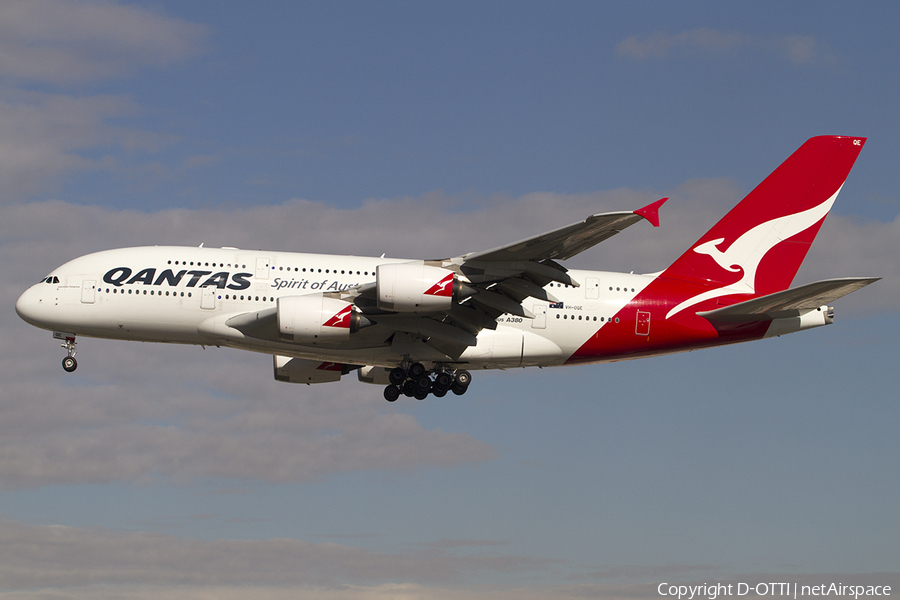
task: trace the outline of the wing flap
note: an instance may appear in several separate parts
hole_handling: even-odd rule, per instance
[[[477,342],[476,336],[458,327],[423,317],[384,316],[379,318],[379,323],[397,331],[414,334],[423,338],[437,338],[454,344],[466,346],[475,346]]]

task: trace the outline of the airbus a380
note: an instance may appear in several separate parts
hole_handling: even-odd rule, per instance
[[[147,247],[110,250],[82,256],[59,267],[23,293],[15,305],[21,319],[52,332],[66,350],[64,370],[75,371],[76,336],[229,347],[272,354],[276,380],[310,384],[336,381],[355,370],[360,381],[384,386],[384,397],[391,402],[403,395],[420,399],[467,391],[473,370],[586,364],[638,358],[760,339],[830,324],[834,320],[831,302],[879,279],[871,277],[831,279],[788,288],[867,139],[860,137],[820,136],[810,139],[663,272],[646,275],[568,269],[560,263],[644,219],[658,227],[658,210],[666,198],[634,211],[594,214],[583,221],[495,249],[435,260],[415,260],[196,247]]]

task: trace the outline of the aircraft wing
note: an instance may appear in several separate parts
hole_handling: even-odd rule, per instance
[[[462,300],[448,310],[431,315],[373,315],[369,317],[383,325],[415,336],[452,358],[458,357],[467,347],[475,345],[477,333],[483,329],[496,329],[498,317],[504,313],[530,319],[535,316],[524,303],[528,297],[549,302],[559,301],[544,288],[552,281],[575,287],[580,286],[556,260],[565,260],[609,238],[642,219],[647,219],[654,226],[659,226],[658,209],[668,198],[664,198],[635,211],[595,214],[582,221],[491,250],[466,254],[455,258],[425,262],[455,272],[467,283],[461,285]],[[373,290],[359,289],[362,295],[371,294]]]
[[[458,300],[445,310],[412,313],[382,310],[378,307],[374,282],[338,292],[327,292],[323,296],[352,303],[371,325],[355,336],[357,343],[377,346],[425,343],[449,360],[455,360],[469,347],[476,345],[478,333],[483,329],[496,329],[498,316],[506,313],[524,318],[535,318],[525,301],[529,297],[548,302],[559,301],[544,288],[552,281],[578,288],[580,283],[571,278],[564,267],[554,261],[567,259],[609,238],[644,218],[658,227],[658,209],[668,199],[664,198],[635,211],[596,214],[582,221],[511,244],[483,252],[476,252],[449,259],[417,261],[429,267],[436,267],[456,274]],[[235,315],[227,320],[226,325],[254,338],[277,340],[277,308]],[[410,353],[397,348],[400,354]]]
[[[609,238],[644,218],[650,221],[654,226],[658,226],[658,208],[669,198],[664,198],[635,211],[603,213],[593,215],[581,222],[576,223],[491,250],[467,254],[462,257],[466,262],[520,261],[525,260],[566,260]]]
[[[858,290],[880,279],[876,277],[865,277],[863,278],[842,278],[825,280],[770,294],[726,307],[709,311],[699,312],[696,314],[711,321],[730,322],[745,322],[797,316],[825,305],[848,294]]]

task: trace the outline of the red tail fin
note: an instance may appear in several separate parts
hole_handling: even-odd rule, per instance
[[[866,140],[860,137],[822,136],[812,138],[807,141],[663,273],[663,277],[699,283],[715,288],[726,287],[753,294],[767,294],[785,289],[789,286]],[[673,313],[688,307],[681,304]]]

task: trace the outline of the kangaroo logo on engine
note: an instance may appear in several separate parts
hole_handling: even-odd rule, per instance
[[[447,297],[452,296],[453,286],[452,288],[454,274],[450,273],[443,278],[443,279],[436,283],[423,294],[428,295]]]

